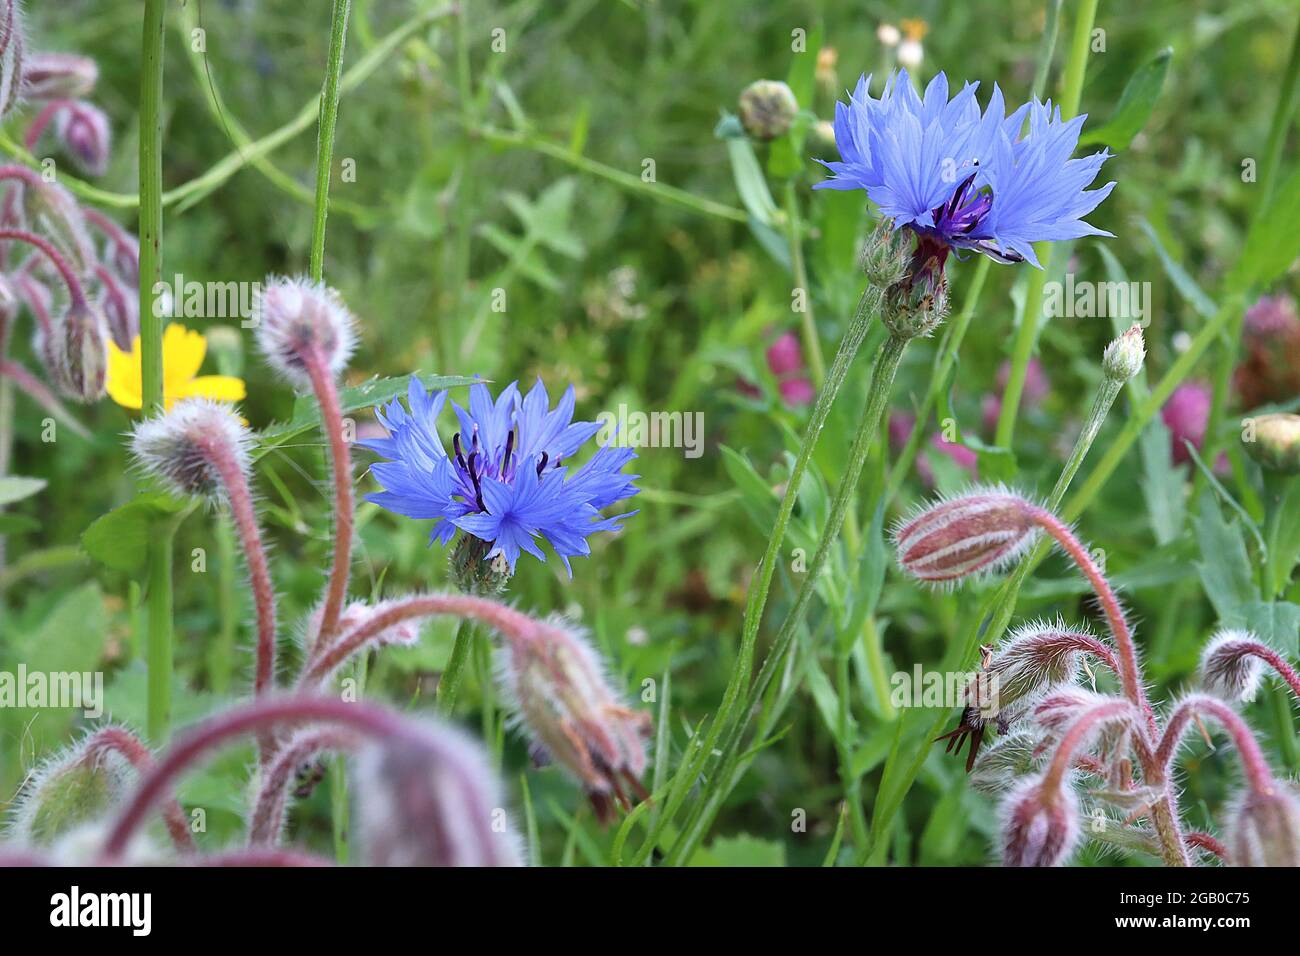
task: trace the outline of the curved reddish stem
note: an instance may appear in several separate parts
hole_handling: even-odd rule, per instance
[[[10,276],[20,290],[25,301],[40,325],[43,333],[48,336],[53,333],[53,321],[41,293],[44,288],[25,271],[19,271]]]
[[[20,363],[6,359],[0,359],[0,378],[9,378],[21,390],[52,415],[61,420],[76,434],[87,439],[90,434],[62,404],[54,393]]]
[[[1227,849],[1221,842],[1209,834],[1201,832],[1189,832],[1185,837],[1185,841],[1188,846],[1206,850],[1223,860],[1227,860]]]
[[[1244,653],[1258,657],[1270,665],[1289,686],[1296,699],[1300,702],[1300,677],[1285,659],[1271,648],[1260,642],[1241,639],[1238,643]]]
[[[1059,791],[1066,775],[1074,766],[1077,752],[1088,740],[1098,724],[1121,717],[1134,717],[1137,713],[1132,703],[1126,700],[1110,699],[1085,710],[1069,727],[1060,740],[1044,777],[1045,790]]]
[[[548,626],[503,604],[487,599],[466,595],[452,594],[414,597],[395,602],[326,648],[319,643],[303,672],[299,686],[306,688],[323,679],[340,664],[386,630],[406,620],[439,615],[451,615],[478,620],[494,628],[514,642],[538,639]]]
[[[106,752],[116,752],[131,763],[142,776],[148,774],[154,766],[153,754],[134,734],[122,727],[109,727],[96,732],[89,740],[86,746],[87,756],[96,755]],[[174,846],[182,853],[194,853],[196,849],[183,809],[174,796],[169,796],[163,801],[162,814]]]
[[[74,105],[72,101],[66,99],[52,100],[44,107],[32,122],[25,136],[24,145],[29,151],[34,149],[47,128],[59,111],[70,108]]]
[[[349,581],[355,505],[352,482],[350,449],[344,437],[341,410],[336,385],[321,350],[314,343],[303,350],[302,357],[321,410],[324,429],[330,449],[335,497],[335,541],[334,554],[315,646],[322,646],[336,631],[342,611]]]
[[[74,307],[85,307],[88,301],[84,288],[79,279],[58,250],[46,240],[35,234],[22,229],[2,228],[0,232],[0,240],[12,240],[25,242],[37,248],[50,260],[67,286]]]
[[[1274,790],[1276,782],[1253,732],[1232,707],[1217,698],[1204,694],[1196,694],[1183,699],[1171,716],[1156,752],[1156,759],[1165,770],[1171,765],[1174,755],[1192,717],[1198,713],[1208,714],[1218,720],[1232,737],[1251,787],[1258,793],[1267,794]]]
[[[283,821],[288,787],[299,767],[322,751],[347,749],[356,743],[355,737],[345,732],[334,729],[326,729],[303,734],[288,742],[276,755],[273,761],[264,769],[262,782],[254,807],[248,837],[250,846],[269,845],[277,841]]]
[[[152,807],[161,799],[176,777],[185,769],[232,738],[247,733],[267,732],[277,727],[316,720],[338,723],[378,740],[400,738],[419,742],[419,737],[404,720],[384,709],[364,703],[347,703],[336,699],[309,697],[267,698],[221,713],[182,735],[144,777],[132,798],[120,813],[105,842],[99,863],[110,863],[118,859]]]

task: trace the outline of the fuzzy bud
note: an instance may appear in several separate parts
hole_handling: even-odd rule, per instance
[[[1022,782],[1013,789],[1003,804],[1001,835],[1002,863],[1007,866],[1028,867],[1045,867],[1062,865],[1073,850],[1080,836],[1078,800],[1069,788],[1048,789],[1040,776]]]
[[[953,582],[975,574],[992,571],[1009,563],[1022,553],[1033,540],[1036,529],[1028,501],[999,487],[974,489],[967,493],[932,504],[898,526],[893,534],[899,566],[906,572],[923,581]]]
[[[173,494],[214,499],[220,496],[225,485],[224,472],[229,469],[248,474],[250,434],[237,415],[225,404],[205,399],[192,398],[179,401],[170,411],[136,424],[131,439],[132,454],[147,473],[161,481]]]
[[[1254,701],[1265,663],[1255,652],[1262,644],[1251,632],[1236,630],[1222,630],[1214,636],[1203,650],[1200,665],[1200,680],[1204,690],[1227,701]]]
[[[1131,379],[1142,369],[1146,353],[1144,340],[1141,327],[1135,324],[1110,343],[1104,351],[1102,365],[1105,376],[1112,381],[1122,383]]]
[[[260,348],[270,366],[292,384],[304,390],[312,385],[307,368],[307,358],[312,349],[318,352],[329,374],[337,376],[347,364],[355,345],[354,320],[336,291],[305,279],[273,278],[268,280],[253,304],[252,321]]]
[[[739,101],[739,112],[742,125],[751,136],[764,141],[774,140],[788,132],[799,110],[797,101],[789,86],[785,82],[766,80],[752,82],[741,94]]]
[[[25,95],[30,99],[39,100],[74,99],[86,96],[93,90],[98,80],[99,70],[97,63],[93,59],[75,54],[42,52],[30,55],[23,70]]]
[[[1238,802],[1233,811],[1226,838],[1229,862],[1238,866],[1300,867],[1300,801],[1292,790],[1282,783],[1276,782],[1268,792],[1248,791]]]
[[[93,738],[88,738],[65,753],[50,760],[32,776],[18,796],[10,837],[20,844],[49,846],[61,836],[81,825],[102,819],[114,810],[135,782],[137,775],[135,769],[125,757],[114,751],[93,746]]]
[[[0,6],[0,120],[7,118],[21,100],[24,93],[24,75],[25,49],[21,8],[16,0],[6,0]]]
[[[1265,468],[1289,475],[1300,474],[1300,415],[1288,413],[1276,413],[1256,416],[1248,421],[1253,423],[1254,441],[1243,441],[1247,453]]]
[[[1033,769],[1036,750],[1036,742],[1033,735],[1023,730],[1017,730],[998,737],[995,742],[981,753],[975,763],[968,779],[971,786],[978,791],[990,795],[999,795],[1006,792]]]
[[[22,192],[25,218],[29,229],[47,238],[68,260],[74,271],[80,276],[90,275],[98,257],[78,203],[71,193],[59,184],[52,182],[43,182],[39,185],[24,184]]]
[[[391,645],[412,646],[419,642],[422,619],[408,617],[380,630],[368,639],[351,655],[339,662],[339,666],[358,653]],[[362,601],[353,601],[340,614],[336,637],[330,640],[330,644],[347,639],[348,635],[391,609],[399,601],[383,601],[370,605]],[[318,604],[307,618],[304,631],[304,645],[309,650],[315,648],[318,641],[322,616],[324,608],[323,604]],[[321,681],[325,680],[329,674],[321,674]]]
[[[367,747],[358,757],[355,777],[358,839],[369,866],[432,866],[469,867],[519,865],[521,861],[507,822],[498,784],[479,748],[455,730],[429,727],[424,740],[398,739]]]
[[[72,305],[53,330],[47,345],[55,383],[66,396],[85,403],[92,403],[104,396],[106,388],[108,327],[103,313],[92,302]]]
[[[111,132],[107,117],[98,107],[83,101],[69,101],[66,107],[58,112],[54,124],[54,135],[61,147],[73,160],[76,166],[85,174],[94,177],[103,176],[106,171],[111,151]]]
[[[645,741],[651,730],[650,715],[627,708],[610,687],[597,654],[582,636],[558,625],[545,625],[533,637],[512,640],[500,653],[500,674],[519,721],[532,737],[535,752],[545,752],[552,760],[569,770],[584,786],[602,823],[611,819],[615,801],[626,808],[632,805],[625,786],[642,799],[648,796],[639,779],[646,769]]]

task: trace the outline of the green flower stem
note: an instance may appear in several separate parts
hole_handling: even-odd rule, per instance
[[[920,450],[931,415],[948,382],[990,270],[991,261],[988,257],[980,256],[960,313],[947,328],[940,347],[936,354],[927,391],[906,444],[889,472],[884,495],[886,503],[893,500],[911,469]]]
[[[350,0],[334,0],[330,43],[326,76],[320,102],[316,165],[315,203],[309,272],[312,279],[318,283],[323,278],[323,262],[331,171],[340,95],[340,86],[350,7]]]
[[[140,102],[139,165],[139,311],[141,327],[143,414],[148,415],[163,409],[162,317],[156,313],[154,288],[162,273],[162,128],[161,124],[162,106],[165,0],[145,0],[143,19]],[[175,522],[160,525],[148,544],[147,565],[148,636],[147,729],[151,742],[157,746],[167,739],[170,727],[173,654],[173,632],[172,559]]]
[[[1015,427],[1028,367],[1036,346],[1042,315],[1044,287],[1052,258],[1052,243],[1035,243],[1035,252],[1042,267],[1030,273],[1023,309],[1011,359],[1011,364],[996,431],[995,442],[999,447],[1010,449],[1013,444]],[[1065,69],[1059,106],[1063,118],[1068,120],[1078,113],[1093,28],[1099,0],[1081,0],[1076,14],[1069,55]]]
[[[803,251],[803,241],[800,211],[795,179],[791,178],[785,185],[785,211],[788,229],[788,240],[795,286],[803,294],[803,308],[801,313],[802,333],[804,348],[808,355],[809,369],[814,387],[820,390],[826,378],[826,368],[815,321],[812,299]]]
[[[663,811],[654,818],[648,835],[634,859],[633,865],[642,865],[648,859],[664,829],[683,804],[723,732],[728,727],[742,691],[750,679],[757,637],[778,557],[806,469],[839,390],[874,318],[878,314],[882,299],[882,291],[869,285],[862,295],[812,411],[807,429],[786,486],[768,545],[750,587],[737,658],[718,711],[704,736],[696,735],[672,779]]]
[[[713,821],[713,817],[734,780],[733,769],[743,756],[740,747],[751,714],[785,659],[803,622],[816,587],[816,582],[837,540],[846,515],[857,494],[858,481],[887,406],[898,367],[909,340],[892,335],[886,339],[876,360],[866,406],[849,452],[848,465],[838,485],[824,532],[793,604],[751,689],[748,701],[722,747],[719,763],[725,769],[713,779],[724,783],[722,788],[712,781],[709,790],[716,791],[710,801],[708,791],[696,808],[711,807],[683,830],[683,834],[668,854],[666,862],[670,865],[687,861]]]
[[[470,621],[459,621],[450,658],[435,690],[435,699],[438,711],[446,716],[453,712],[466,665],[472,648],[475,628]]]

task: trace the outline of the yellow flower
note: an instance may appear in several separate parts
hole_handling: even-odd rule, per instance
[[[198,376],[198,372],[206,355],[207,341],[202,334],[174,323],[167,326],[163,334],[164,406],[168,410],[179,399],[190,397],[204,397],[220,401],[236,402],[246,398],[245,382],[237,377],[217,375]],[[121,406],[139,410],[142,406],[142,357],[140,336],[135,336],[130,353],[121,351],[110,338],[108,345],[107,391],[110,397]]]

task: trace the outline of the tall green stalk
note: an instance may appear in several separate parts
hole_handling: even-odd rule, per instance
[[[995,443],[1001,447],[1011,449],[1027,371],[1037,344],[1039,326],[1041,322],[1045,283],[1052,260],[1052,244],[1047,242],[1035,243],[1035,253],[1042,267],[1029,274],[1025,298],[1011,358],[1011,364],[996,430]],[[1080,0],[1072,33],[1070,52],[1065,69],[1059,105],[1063,119],[1069,120],[1078,113],[1086,67],[1099,0]]]
[[[351,0],[334,0],[331,35],[326,76],[321,98],[317,145],[315,203],[309,271],[312,279],[318,283],[323,277],[323,262],[330,182],[340,94],[340,85]]]
[[[155,310],[155,284],[160,280],[162,263],[162,111],[165,0],[145,0],[141,68],[139,155],[139,283],[139,309],[141,329],[143,414],[147,415],[163,409],[162,317]],[[175,522],[169,521],[158,527],[147,548],[148,656],[147,733],[155,744],[162,743],[169,736],[173,645],[172,557]]]

